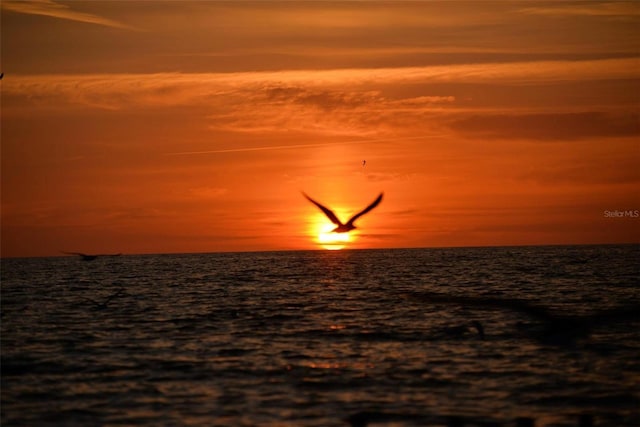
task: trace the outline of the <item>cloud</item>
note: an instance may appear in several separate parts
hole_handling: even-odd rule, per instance
[[[264,100],[275,103],[294,104],[301,106],[315,107],[325,111],[334,111],[342,109],[356,109],[362,107],[368,108],[372,105],[378,105],[382,108],[400,108],[451,103],[455,101],[455,96],[422,96],[393,100],[385,98],[380,90],[333,90],[309,88],[302,86],[274,86],[264,90]]]
[[[37,101],[50,99],[57,104],[62,101],[106,108],[126,108],[139,105],[165,105],[206,104],[216,97],[224,97],[227,104],[234,101],[234,97],[275,102],[284,101],[300,104],[311,104],[325,108],[366,104],[380,99],[380,88],[403,84],[428,84],[445,83],[468,84],[543,84],[555,82],[637,78],[637,71],[640,66],[639,57],[580,61],[548,61],[490,64],[467,64],[442,66],[314,70],[290,70],[273,72],[120,74],[58,75],[43,75],[13,76],[11,83],[3,87],[3,94],[29,97]],[[452,98],[422,97],[413,101],[422,103],[449,102]]]
[[[563,2],[554,3],[547,3],[543,6],[522,8],[518,11],[523,14],[532,15],[563,16],[599,16],[632,19],[640,16],[640,10],[634,2],[573,2],[569,3]]]
[[[539,140],[570,140],[605,137],[624,137],[640,135],[640,116],[636,114],[617,114],[592,111],[588,112],[562,113],[512,114],[478,114],[453,121],[450,126],[455,130],[467,134],[496,138],[517,138]]]
[[[260,132],[288,130],[305,132],[309,131],[329,135],[371,136],[398,124],[399,117],[414,122],[419,119],[413,117],[455,102],[454,96],[422,96],[397,99],[393,99],[383,96],[382,92],[365,88],[324,87],[307,86],[300,84],[296,86],[291,85],[259,87],[237,95],[245,101],[229,105],[224,114],[214,114],[210,116],[212,128],[238,132]]]
[[[596,184],[637,186],[640,182],[640,172],[637,166],[639,158],[627,154],[624,156],[616,156],[612,159],[594,160],[589,159],[562,163],[550,161],[544,164],[540,164],[523,171],[517,177],[521,180],[547,186],[556,186],[564,184],[576,184],[591,185]],[[630,188],[631,192],[636,191]]]
[[[3,87],[4,93],[40,98],[55,97],[57,102],[65,99],[70,102],[115,108],[144,104],[179,105],[209,102],[212,97],[241,95],[273,101],[286,100],[328,107],[347,104],[353,106],[379,98],[381,89],[400,84],[434,84],[439,83],[474,84],[542,84],[555,82],[637,78],[637,71],[640,66],[640,57],[578,61],[550,61],[446,65],[419,67],[337,69],[329,70],[294,70],[259,72],[215,73],[92,74],[78,75],[43,75],[13,76],[11,83]],[[345,87],[351,88],[345,93]]]
[[[360,137],[369,137],[412,130],[431,134],[451,130],[442,126],[446,122],[456,131],[510,137],[519,135],[536,139],[550,139],[607,135],[636,135],[635,116],[609,115],[595,111],[576,113],[514,114],[483,113],[479,109],[463,110],[464,101],[446,92],[457,86],[457,95],[463,94],[464,85],[545,86],[567,82],[587,82],[595,80],[635,79],[640,60],[636,58],[578,61],[545,61],[521,63],[485,64],[397,68],[318,70],[293,70],[274,72],[121,74],[14,76],[3,89],[6,113],[23,106],[25,114],[34,114],[31,106],[62,111],[87,107],[125,112],[169,109],[177,115],[199,116],[211,130],[247,133],[280,132],[284,131]]]
[[[87,13],[79,12],[72,10],[69,6],[58,3],[52,0],[22,0],[18,1],[12,0],[4,0],[1,4],[2,8],[9,11],[26,14],[39,15],[91,24],[123,29],[134,30],[135,28],[110,19]]]
[[[408,117],[455,103],[454,96],[417,96],[405,98],[389,98],[365,85],[350,86],[339,81],[329,84],[317,80],[316,76],[323,77],[323,72],[308,71],[305,75],[298,72],[218,74],[183,74],[177,73],[132,75],[48,76],[15,77],[5,92],[5,100],[15,108],[22,105],[26,113],[34,114],[30,106],[35,105],[44,109],[64,110],[88,106],[97,109],[124,111],[178,108],[177,115],[195,111],[204,118],[212,129],[247,133],[288,130],[309,131],[324,134],[361,136],[372,135],[384,129],[393,117]]]
[[[356,108],[384,101],[380,91],[349,91],[339,90],[309,89],[302,86],[277,86],[268,87],[259,95],[264,96],[265,101],[273,103],[296,104],[302,106],[309,106],[318,108],[327,111],[336,110],[342,108]]]

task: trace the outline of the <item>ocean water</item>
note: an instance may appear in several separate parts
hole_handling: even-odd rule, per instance
[[[1,259],[1,422],[3,426],[347,426],[359,416],[371,426],[515,425],[517,417],[533,418],[537,426],[576,426],[580,416],[592,417],[596,426],[640,426],[640,326],[637,317],[596,324],[587,340],[548,343],[529,334],[540,321],[521,311],[416,298],[422,291],[478,299],[519,299],[541,306],[559,315],[585,316],[624,305],[640,304],[640,245],[633,245],[364,250],[159,255],[131,255],[103,257],[87,263],[75,257]],[[464,329],[474,320],[484,327],[484,340],[474,328]]]

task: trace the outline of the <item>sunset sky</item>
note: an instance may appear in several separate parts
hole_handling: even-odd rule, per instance
[[[476,1],[418,2],[66,1],[2,1],[2,134],[2,256],[59,256],[61,251],[151,253],[317,249],[325,247],[378,248],[640,242],[640,186],[640,2],[578,2]],[[302,191],[332,208],[344,221],[384,192],[383,203],[355,223],[360,227],[341,243],[322,233],[330,224],[324,215],[301,195]]]

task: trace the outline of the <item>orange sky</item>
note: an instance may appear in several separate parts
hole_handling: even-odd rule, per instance
[[[386,196],[378,208],[358,220],[359,229],[338,245],[355,248],[640,242],[640,217],[611,217],[607,212],[640,211],[640,2],[280,2],[2,1],[2,256],[56,256],[62,251],[148,253],[313,249],[324,247],[319,232],[329,221],[301,195],[301,191],[335,209],[343,220],[367,205],[383,190]]]

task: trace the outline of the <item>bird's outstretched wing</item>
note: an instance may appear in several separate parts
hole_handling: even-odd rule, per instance
[[[383,193],[379,193],[381,194],[368,206],[363,210],[355,215],[351,217],[347,223],[347,225],[353,225],[354,222],[361,216],[365,214],[375,208],[381,201],[383,197]]]
[[[339,226],[343,225],[337,217],[334,212],[312,199],[306,194],[303,191],[302,194],[311,202],[316,205],[319,209],[323,211],[326,216],[331,220],[331,222]]]

